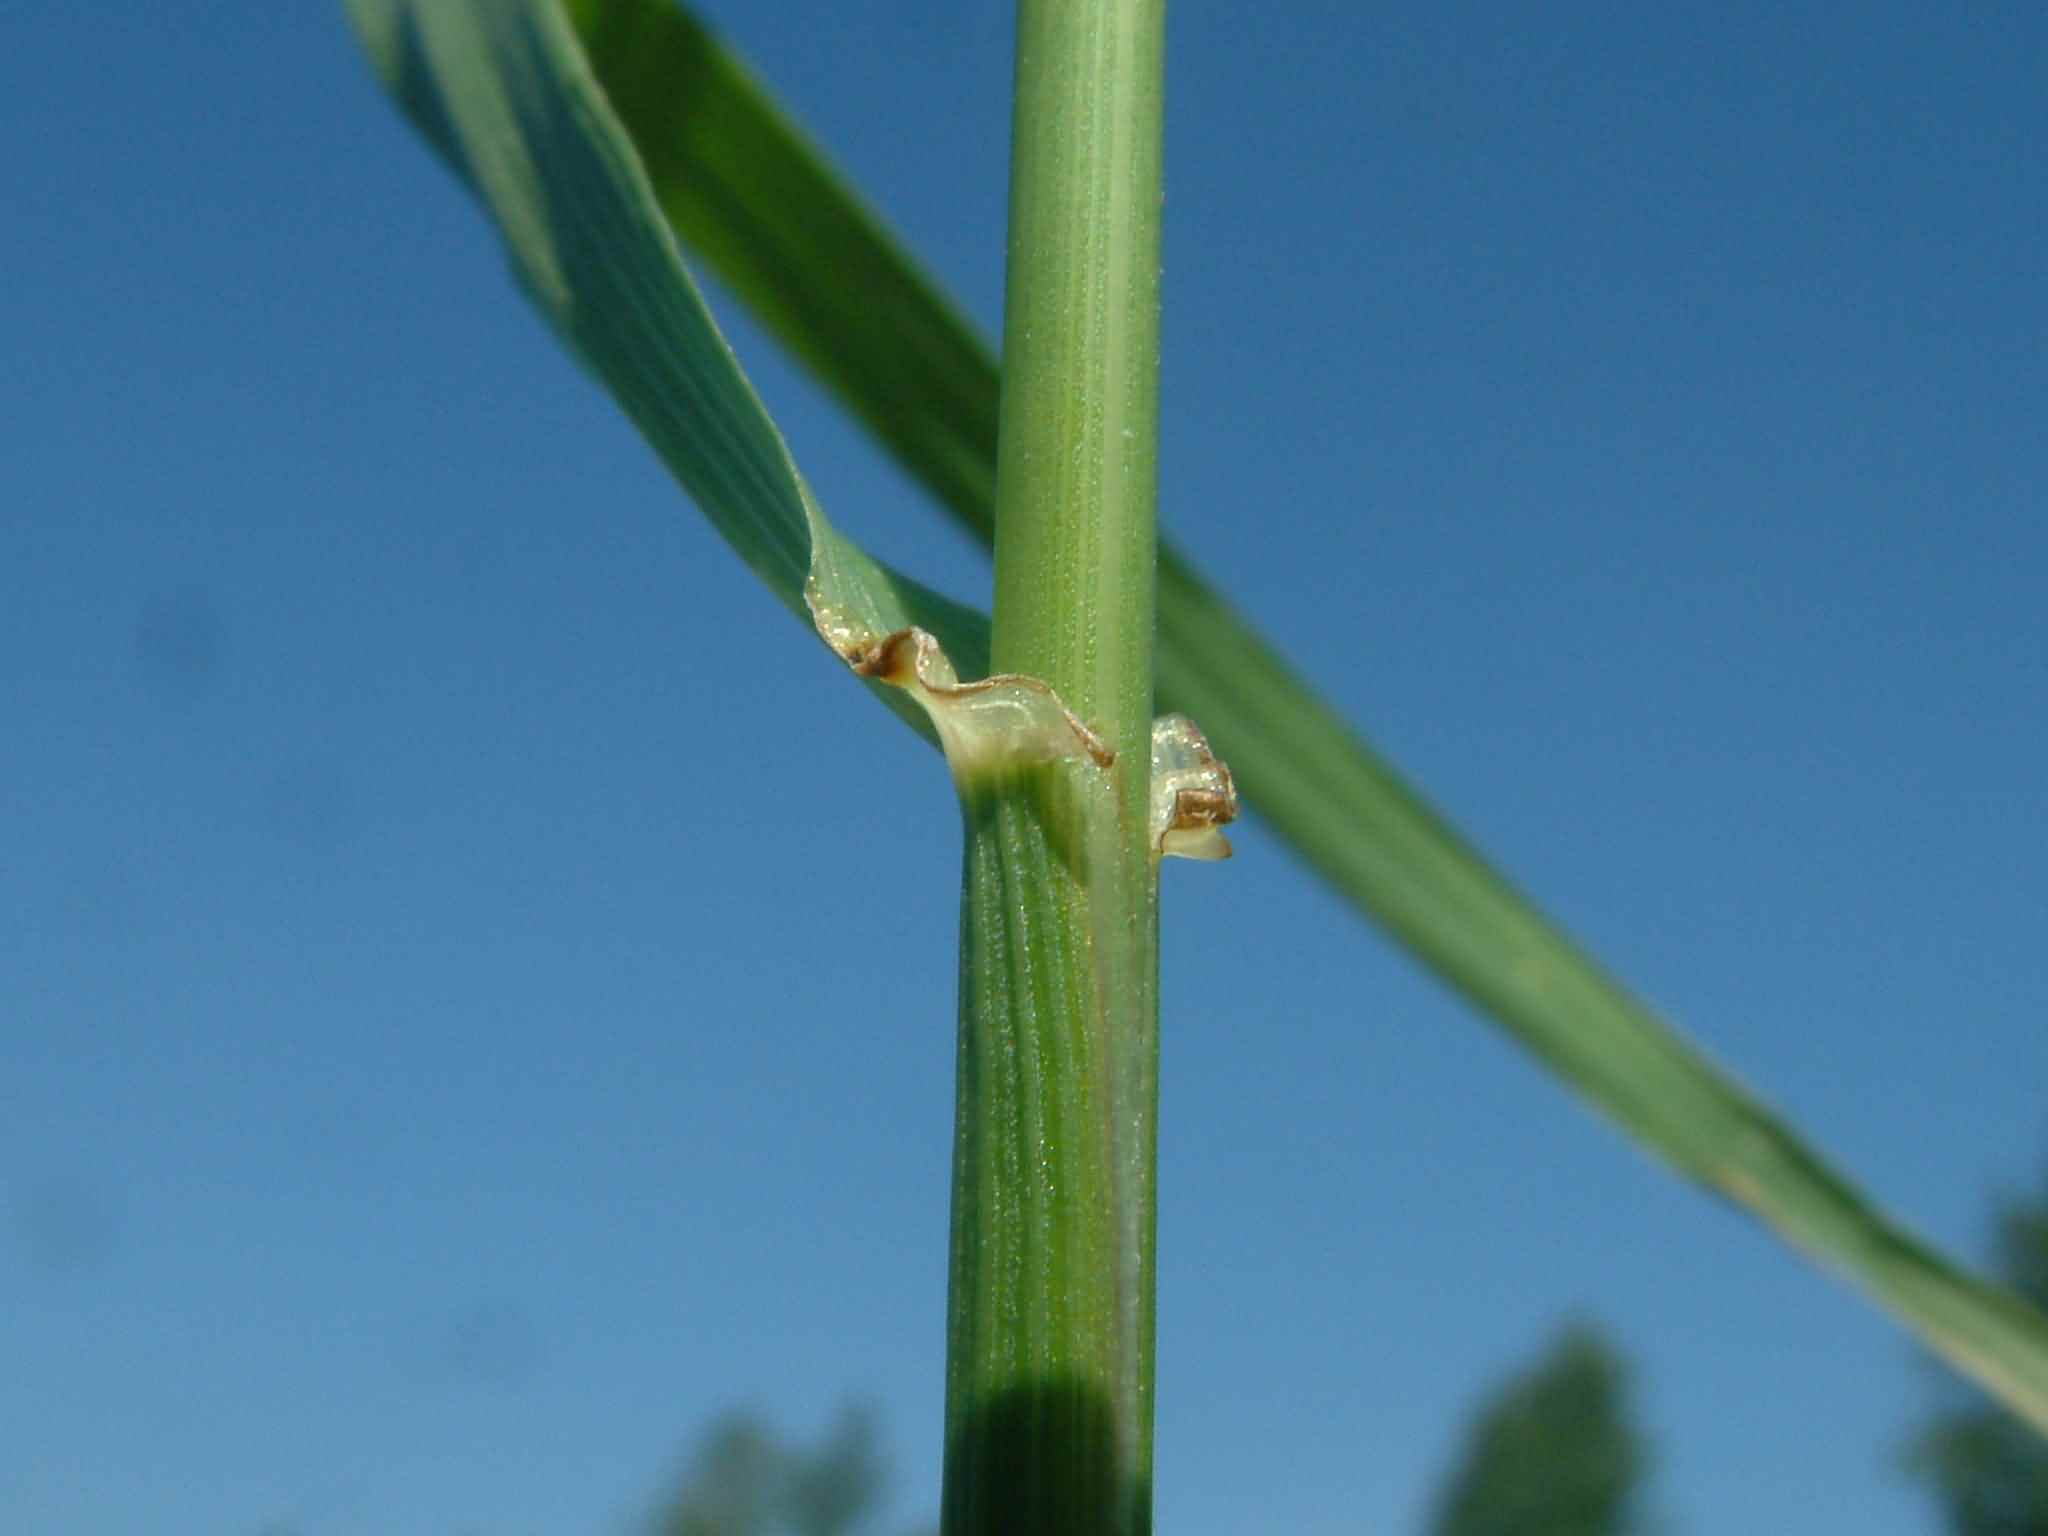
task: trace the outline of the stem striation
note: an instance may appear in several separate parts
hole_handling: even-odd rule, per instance
[[[1043,679],[1114,752],[1114,761],[984,765],[959,775],[965,823],[959,1061],[949,1304],[944,1536],[1024,1533],[1131,1536],[1150,1531],[1157,1074],[1157,857],[1150,826],[1163,31],[1162,0],[1019,0],[997,513],[993,666]]]

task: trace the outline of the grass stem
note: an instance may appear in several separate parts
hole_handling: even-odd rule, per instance
[[[995,668],[1044,678],[1116,753],[1108,769],[1083,759],[1007,767],[962,779],[965,825],[959,1071],[949,1309],[944,1536],[1018,1532],[1134,1536],[1150,1530],[1157,1063],[1157,863],[1148,821],[1153,676],[1163,6],[1159,0],[1020,0],[1018,21],[1003,379],[996,501]]]

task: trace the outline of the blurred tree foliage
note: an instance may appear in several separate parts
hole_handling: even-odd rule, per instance
[[[1629,1421],[1626,1371],[1620,1355],[1591,1328],[1569,1327],[1537,1365],[1500,1386],[1467,1428],[1463,1452],[1441,1492],[1429,1529],[1431,1536],[1622,1536],[1642,1529],[1639,1505],[1649,1460],[1644,1441]]]
[[[2048,1444],[2011,1414],[1959,1382],[1950,1389],[1952,1405],[1940,1411],[1914,1442],[1910,1464],[1931,1484],[1955,1536],[2048,1536]],[[2039,1201],[2010,1201],[1999,1215],[1995,1269],[2000,1279],[2035,1306],[2048,1308],[2048,1190]]]
[[[864,1409],[850,1408],[816,1447],[807,1449],[784,1442],[757,1418],[745,1413],[726,1413],[706,1431],[690,1460],[680,1486],[667,1498],[652,1525],[653,1536],[852,1536],[868,1527],[877,1511],[886,1481],[873,1414]]]

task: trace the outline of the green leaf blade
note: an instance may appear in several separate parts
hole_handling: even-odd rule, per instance
[[[853,197],[744,67],[691,13],[664,0],[568,0],[568,10],[614,111],[641,152],[654,191],[677,232],[789,348],[834,388],[874,433],[959,515],[990,536],[998,407],[996,362],[970,324],[927,280],[879,219]],[[847,291],[861,295],[856,306],[838,302]]]
[[[559,5],[541,0],[349,0],[350,15],[376,70],[408,116],[478,200],[501,233],[515,280],[568,348],[603,384],[728,543],[779,600],[852,662],[861,648],[908,629],[927,631],[965,676],[986,671],[988,620],[871,559],[830,526],[720,332],[678,253],[673,232]],[[874,685],[886,702],[931,740],[930,692]]]

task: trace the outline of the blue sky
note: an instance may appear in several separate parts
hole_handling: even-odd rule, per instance
[[[514,294],[483,223],[380,98],[326,7],[47,7],[15,18],[0,66],[1,200],[0,809],[0,1526],[27,1532],[557,1533],[627,1529],[711,1414],[746,1403],[805,1435],[856,1396],[884,1414],[902,1519],[936,1507],[958,832],[943,769],[760,592]],[[1261,15],[1182,4],[1171,17],[1163,519],[1183,546],[1521,884],[1910,1222],[1950,1248],[1981,1255],[1994,1193],[2037,1185],[2048,1144],[2048,727],[2040,111],[2048,16],[2037,7],[1302,4]],[[1176,1534],[1414,1532],[1475,1397],[1571,1316],[1600,1318],[1636,1361],[1667,1528],[1925,1536],[1937,1527],[1897,1455],[1933,1379],[1875,1312],[1634,1152],[1297,869],[1252,819],[1231,865],[1166,870],[1158,1516]],[[1000,307],[1009,15],[997,1],[848,8],[789,1],[708,11],[991,333]],[[736,315],[731,335],[836,523],[957,595],[986,594],[982,560]]]

